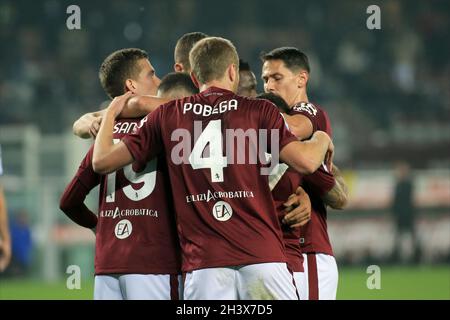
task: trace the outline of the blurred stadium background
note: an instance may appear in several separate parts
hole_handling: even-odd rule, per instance
[[[58,209],[59,197],[91,143],[75,138],[71,132],[72,123],[83,113],[97,109],[107,100],[98,81],[97,70],[105,56],[119,48],[138,47],[149,51],[152,64],[160,77],[172,70],[174,47],[177,39],[186,32],[199,31],[228,38],[234,42],[241,57],[249,62],[258,79],[260,74],[259,52],[281,46],[296,46],[307,53],[312,63],[309,97],[328,111],[334,128],[337,164],[343,169],[350,187],[350,205],[344,212],[330,211],[329,229],[340,271],[338,299],[450,299],[450,42],[448,37],[450,8],[449,1],[302,1],[197,1],[193,0],[111,1],[36,1],[0,0],[0,40],[2,44],[0,64],[0,137],[5,175],[0,178],[6,193],[13,237],[14,261],[6,272],[0,275],[0,299],[92,299],[94,235],[71,223]],[[409,173],[413,187],[413,211],[399,222],[406,231],[400,236],[393,207],[398,173],[407,166],[411,168]],[[66,286],[68,265],[79,265],[82,272],[82,290],[68,290]],[[81,30],[68,30],[66,9],[71,3],[81,7]],[[381,30],[368,30],[366,7],[376,3],[381,9]],[[366,285],[368,265],[378,265],[381,269],[381,290],[369,290]],[[96,208],[96,193],[89,198],[90,208]],[[409,202],[407,198],[399,196],[399,203]],[[257,89],[263,90],[261,80]]]

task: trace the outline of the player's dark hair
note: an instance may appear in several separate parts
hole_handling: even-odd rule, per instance
[[[175,63],[179,63],[183,65],[184,71],[188,73],[191,71],[191,67],[189,59],[189,54],[194,45],[199,41],[209,36],[204,33],[200,32],[190,32],[192,33],[187,33],[182,36],[177,42],[175,48],[174,55],[174,59]]]
[[[282,60],[287,68],[293,71],[305,70],[310,73],[310,68],[309,61],[307,55],[298,49],[294,47],[280,47],[273,50],[267,53],[261,53],[261,60],[264,62],[270,60]]]
[[[124,49],[118,50],[109,55],[102,63],[99,70],[99,76],[102,87],[111,99],[126,92],[126,85],[125,83],[127,79],[135,79],[141,70],[137,62],[142,59],[149,59],[148,54],[143,50],[135,48],[128,48]]]
[[[253,96],[253,91],[256,96],[256,91],[257,83],[256,78],[253,73],[250,67],[249,63],[241,59],[239,59],[239,69],[240,75],[238,89],[237,93],[238,95],[249,96]]]
[[[190,76],[186,73],[182,73],[172,72],[163,77],[158,88],[158,90],[161,94],[165,95],[169,92],[182,90],[192,95],[196,94],[200,91],[194,84]]]
[[[257,95],[256,99],[257,98],[260,99],[263,99],[271,101],[281,112],[285,112],[286,113],[290,110],[289,106],[285,101],[284,99],[277,95],[273,93],[264,93]]]
[[[249,63],[241,59],[239,59],[239,71],[251,71],[251,69]]]

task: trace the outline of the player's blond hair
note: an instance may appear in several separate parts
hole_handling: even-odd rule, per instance
[[[223,78],[228,67],[233,63],[236,67],[238,73],[239,69],[239,59],[237,51],[234,45],[229,40],[218,37],[208,37],[197,42],[191,51],[189,57],[192,71],[199,82],[203,84],[215,80],[219,80]]]

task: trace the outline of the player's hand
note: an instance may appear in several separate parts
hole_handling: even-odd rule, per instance
[[[298,187],[294,195],[293,193],[284,204],[286,214],[282,221],[284,224],[288,225],[292,228],[299,227],[304,225],[310,220],[311,216],[311,204],[310,199],[307,193],[300,187]]]
[[[93,120],[89,129],[89,133],[93,139],[94,138],[97,136],[97,135],[100,128],[101,123],[102,119],[102,116],[98,116],[100,117],[97,117]]]
[[[124,94],[120,96],[115,97],[109,105],[107,109],[107,112],[113,115],[115,119],[120,113],[121,113],[125,106],[128,100],[129,99],[130,99],[133,94],[130,90]]]
[[[0,272],[2,272],[6,269],[10,262],[11,258],[11,246],[9,241],[2,241],[0,238]]]

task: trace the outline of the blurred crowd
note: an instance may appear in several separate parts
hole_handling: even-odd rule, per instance
[[[340,148],[339,160],[348,166],[356,167],[379,159],[395,161],[402,157],[409,157],[413,166],[441,166],[450,164],[449,148],[450,144],[450,77],[449,42],[446,37],[449,26],[450,3],[446,1],[383,1],[379,4],[381,11],[381,30],[368,30],[366,26],[368,1],[283,1],[279,6],[268,0],[211,2],[190,0],[150,1],[76,1],[81,10],[81,30],[68,30],[66,26],[66,7],[73,3],[55,0],[31,1],[0,0],[0,40],[2,44],[0,64],[0,125],[34,123],[45,133],[58,133],[69,130],[74,120],[83,113],[97,109],[107,99],[99,84],[97,72],[100,62],[113,50],[126,47],[137,47],[147,50],[160,77],[172,70],[174,46],[178,38],[186,32],[199,31],[228,38],[234,42],[242,58],[248,62],[259,79],[261,65],[259,53],[281,46],[295,46],[307,53],[311,61],[310,100],[326,108],[332,119],[336,141]],[[427,147],[427,160],[416,152],[417,147]],[[260,79],[257,88],[263,91]]]

